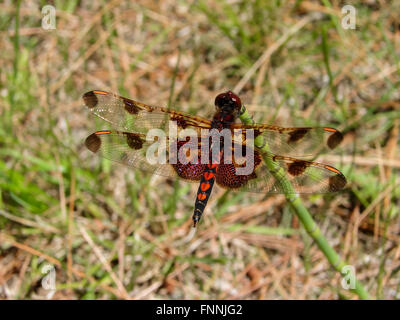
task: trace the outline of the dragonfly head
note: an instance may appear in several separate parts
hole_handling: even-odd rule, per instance
[[[239,97],[231,91],[227,91],[227,92],[219,94],[215,99],[215,105],[218,111],[223,113],[230,114],[239,114],[242,105]]]

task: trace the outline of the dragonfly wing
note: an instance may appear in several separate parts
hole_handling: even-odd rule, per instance
[[[216,174],[216,181],[221,187],[253,192],[270,193],[288,193],[288,189],[286,183],[290,182],[293,187],[295,193],[326,193],[338,191],[344,188],[346,184],[346,179],[342,173],[337,169],[328,165],[312,161],[300,160],[295,158],[277,155],[271,153],[261,154],[259,150],[251,149],[245,156],[246,160],[239,165],[234,160],[232,164],[226,163],[222,163],[218,166]],[[273,173],[268,168],[263,158],[266,157],[273,163]],[[245,174],[238,174],[245,168],[253,168]],[[280,174],[284,173],[285,178]]]
[[[95,90],[87,92],[83,96],[84,103],[89,109],[92,112],[101,118],[111,123],[117,130],[141,133],[145,133],[152,129],[161,129],[168,133],[171,125],[172,120],[179,130],[186,129],[193,129],[199,137],[201,133],[201,129],[205,129],[210,128],[210,121],[202,118],[189,115],[165,108],[151,106],[104,91]]]
[[[231,127],[242,136],[238,135],[243,141],[249,136],[249,130],[253,131],[254,138],[262,136],[264,142],[268,144],[269,149],[276,154],[282,154],[295,157],[305,157],[314,155],[319,153],[325,149],[334,149],[340,144],[343,139],[342,133],[336,129],[328,127],[308,127],[286,128],[276,126],[260,124],[248,125],[235,124]]]
[[[199,181],[205,169],[205,165],[201,164],[195,157],[199,157],[199,153],[187,154],[187,161],[180,161],[179,152],[186,154],[191,147],[194,150],[200,148],[200,142],[191,140],[178,142],[176,148],[172,148],[168,139],[163,140],[155,140],[149,141],[144,134],[103,130],[96,132],[87,137],[85,144],[88,149],[94,153],[102,155],[105,158],[111,160],[149,172],[168,177],[174,177],[178,176],[189,181]]]

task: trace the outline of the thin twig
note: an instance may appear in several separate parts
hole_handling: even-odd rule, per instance
[[[336,271],[341,272],[342,269],[346,264],[329,244],[327,240],[323,235],[321,231],[314,221],[312,217],[302,202],[300,197],[295,191],[290,181],[287,177],[283,169],[279,167],[275,161],[269,156],[269,146],[261,134],[255,140],[255,145],[264,145],[260,149],[263,156],[263,159],[267,167],[275,178],[281,185],[285,195],[293,211],[299,219],[308,233],[314,240],[321,251]],[[356,279],[355,288],[351,290],[355,293],[362,299],[368,299],[369,295],[360,282]],[[254,124],[254,120],[253,120],[244,105],[242,108],[240,119],[243,123],[249,125]]]
[[[120,279],[115,274],[107,260],[104,256],[100,250],[95,244],[82,225],[78,224],[78,227],[82,235],[87,242],[93,250],[93,251],[113,280],[117,286],[119,290],[124,296],[129,297],[129,295],[122,283]]]

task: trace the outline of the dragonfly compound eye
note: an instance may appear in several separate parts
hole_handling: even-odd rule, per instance
[[[227,92],[219,94],[216,98],[215,101],[215,106],[220,109],[232,112],[233,110],[240,111],[242,105],[239,97],[231,91],[227,91]]]

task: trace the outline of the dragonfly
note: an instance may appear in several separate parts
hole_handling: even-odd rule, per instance
[[[296,194],[309,193],[328,193],[342,190],[346,184],[346,177],[333,166],[305,159],[317,150],[336,148],[343,139],[342,133],[335,128],[327,127],[283,127],[267,124],[242,124],[237,121],[246,110],[239,97],[231,91],[218,94],[215,99],[216,110],[212,119],[186,114],[169,108],[152,106],[105,91],[95,90],[83,94],[83,102],[91,112],[111,124],[114,129],[94,132],[86,138],[85,145],[90,151],[103,157],[150,173],[172,178],[178,177],[186,181],[199,184],[192,217],[194,228],[199,223],[210,196],[214,183],[225,189],[253,192],[270,193],[285,193],[284,182],[266,164],[263,158],[268,157],[277,169],[284,171],[286,181],[290,182]],[[153,130],[161,130],[166,133],[163,139],[165,145],[164,150],[168,156],[166,161],[149,161],[148,154],[155,142],[161,142],[160,138],[148,134]],[[231,141],[218,143],[211,142],[210,130],[219,133],[223,131],[232,133]],[[230,161],[225,156],[227,150],[239,157]],[[192,135],[177,139],[180,134],[188,130]],[[254,144],[258,137],[265,141],[264,146]],[[251,161],[253,166],[248,166],[246,173],[237,171],[246,167]],[[178,155],[188,155],[183,161]],[[266,142],[269,149],[264,148]],[[252,136],[253,144],[249,143]]]

